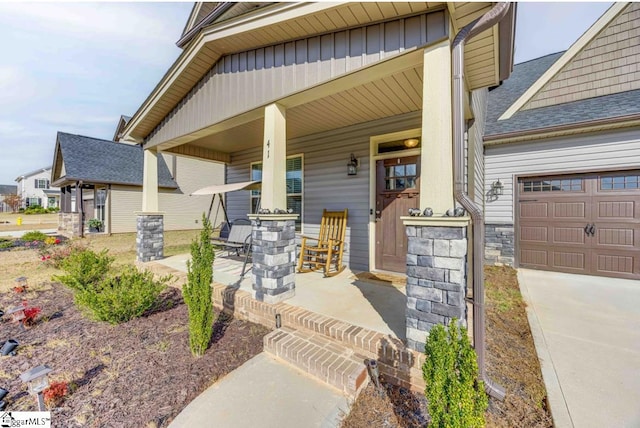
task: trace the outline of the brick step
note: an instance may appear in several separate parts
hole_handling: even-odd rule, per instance
[[[365,357],[356,353],[351,349],[340,344],[322,335],[310,333],[306,331],[296,330],[287,327],[283,327],[266,335],[264,339],[264,350],[269,353],[291,364],[323,382],[335,387],[354,399],[369,380],[365,364]]]

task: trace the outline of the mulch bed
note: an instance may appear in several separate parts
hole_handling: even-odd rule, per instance
[[[21,239],[17,239],[2,237],[0,241],[3,245],[0,245],[0,252],[5,251],[10,251],[28,249],[39,249],[44,247],[47,245],[41,241],[25,241]],[[59,241],[59,245],[67,241],[69,239],[62,235],[48,235],[46,236],[55,238]],[[11,246],[4,246],[9,245],[9,241]]]
[[[553,423],[546,402],[546,393],[526,314],[525,305],[521,298],[515,270],[508,267],[491,267],[485,268],[486,300],[487,372],[492,380],[504,387],[508,393],[503,403],[491,398],[486,418],[488,427],[528,427],[543,428],[552,427]],[[377,427],[414,427],[425,426],[428,419],[425,397],[421,394],[414,394],[406,390],[383,383],[386,394],[378,395],[371,384],[364,390],[353,405],[351,412],[343,421],[342,428]]]
[[[36,324],[24,331],[4,318],[0,319],[0,342],[12,338],[19,342],[16,356],[0,357],[0,386],[9,389],[7,410],[22,411],[35,411],[35,400],[27,394],[27,388],[19,379],[20,374],[38,365],[47,364],[54,370],[50,376],[51,381],[63,380],[69,382],[72,392],[58,408],[52,409],[52,426],[68,427],[165,427],[191,401],[218,379],[262,351],[263,345],[262,338],[270,331],[262,326],[220,315],[216,320],[212,344],[203,357],[196,358],[191,355],[189,347],[187,309],[178,290],[170,289],[164,293],[161,307],[153,313],[120,325],[112,325],[87,319],[75,306],[71,292],[60,284],[51,284],[47,289],[20,294],[9,292],[0,295],[0,308],[6,309],[19,305],[22,299],[27,299],[30,306],[40,306],[42,311]]]

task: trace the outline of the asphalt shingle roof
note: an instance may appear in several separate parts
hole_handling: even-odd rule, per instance
[[[17,185],[0,185],[0,195],[16,194],[17,192]]]
[[[143,150],[140,146],[120,143],[78,135],[58,132],[58,140],[62,154],[67,179],[103,183],[115,183],[141,186],[143,182]],[[158,156],[158,186],[168,188],[178,188],[177,184],[171,176],[167,165],[162,156]]]
[[[561,125],[567,125],[594,120],[615,118],[640,113],[640,90],[619,93],[517,112],[509,119],[498,121],[497,119],[565,52],[560,52],[516,65],[510,77],[499,87],[489,92],[485,137],[509,133],[515,133]]]

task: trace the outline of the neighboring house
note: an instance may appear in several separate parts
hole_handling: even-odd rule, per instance
[[[538,269],[636,279],[640,279],[640,36],[640,3],[614,3],[609,10],[566,51],[516,65],[510,79],[490,92],[485,135],[485,169],[487,260]],[[503,195],[497,195],[494,188],[498,180],[504,185]]]
[[[58,208],[60,203],[60,188],[51,186],[50,180],[51,174],[51,167],[50,167],[41,168],[22,175],[16,178],[18,193],[22,199],[22,203],[24,208],[31,206],[40,206],[44,208]]]
[[[4,200],[5,196],[17,194],[17,185],[0,185],[0,212],[12,212],[12,207],[5,203]]]
[[[224,3],[196,4],[178,44],[184,50],[126,126],[121,136],[142,143],[145,154],[145,205],[138,217],[139,257],[143,262],[160,256],[148,250],[160,247],[148,230],[160,220],[155,166],[159,153],[172,153],[225,162],[227,184],[262,178],[261,196],[247,192],[227,193],[226,200],[231,219],[249,215],[254,221],[254,292],[257,299],[273,303],[289,297],[294,293],[294,229],[311,236],[317,233],[323,209],[349,210],[345,260],[352,270],[379,270],[409,272],[409,312],[413,315],[407,333],[411,346],[419,350],[425,337],[421,329],[452,317],[464,318],[463,292],[470,269],[467,244],[470,217],[442,217],[455,206],[454,189],[461,185],[478,204],[483,204],[482,132],[488,87],[497,86],[511,74],[516,5],[485,2],[471,3],[359,2],[347,3]],[[416,301],[429,293],[413,290],[418,285],[439,284],[441,293],[453,292],[451,300],[436,304],[434,316],[420,328]],[[453,39],[462,28],[494,9],[496,19],[466,44],[460,56],[452,55]],[[453,141],[467,142],[463,168],[454,169],[464,177],[463,183],[454,184]],[[434,217],[405,219],[409,207],[433,208]],[[255,215],[259,202],[262,209],[292,209],[294,214]],[[453,66],[464,61],[464,78],[454,77]],[[431,302],[417,305],[428,313]],[[454,92],[456,81],[463,86]]]
[[[98,218],[104,223],[104,233],[132,232],[136,230],[136,220],[134,212],[140,211],[142,204],[142,177],[143,154],[141,146],[58,132],[54,157],[52,180],[54,184],[62,188],[62,198],[59,229],[65,233],[75,235],[80,234],[79,219],[83,216],[85,229],[89,219]],[[189,196],[192,192],[204,186],[221,183],[224,176],[224,166],[214,162],[191,159],[168,154],[157,158],[158,184],[160,188],[159,209],[165,212],[165,230],[182,230],[201,228],[201,214],[208,211],[212,199],[201,196]],[[77,195],[81,195],[82,205],[76,203]]]

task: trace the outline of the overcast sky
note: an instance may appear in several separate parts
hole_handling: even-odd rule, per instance
[[[193,3],[4,3],[0,1],[0,184],[14,184],[16,176],[52,164],[56,132],[62,131],[111,140],[120,114],[132,115],[180,53],[176,45]],[[518,3],[515,57],[516,63],[567,49],[612,3]]]

